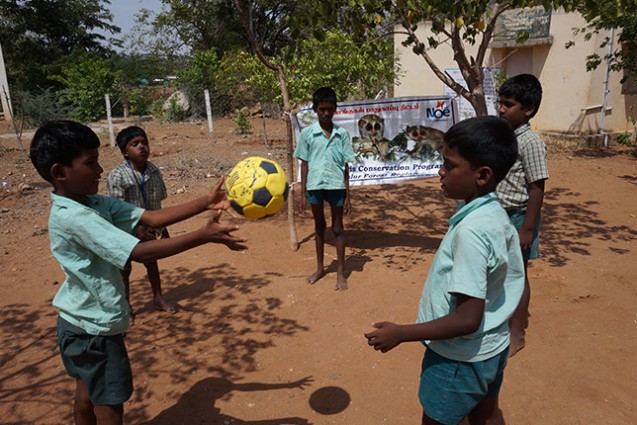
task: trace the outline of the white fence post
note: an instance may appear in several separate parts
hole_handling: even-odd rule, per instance
[[[108,94],[105,94],[106,109],[107,113],[107,118],[109,130],[110,146],[113,147],[115,146],[115,140],[112,119],[110,98]]]
[[[204,92],[205,96],[205,100],[207,117],[208,123],[209,133],[210,139],[214,141],[213,132],[212,111],[211,113],[210,96],[209,91],[207,88]]]

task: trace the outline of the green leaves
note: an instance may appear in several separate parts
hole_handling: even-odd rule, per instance
[[[64,66],[60,75],[50,77],[64,85],[60,93],[65,101],[71,106],[73,118],[85,122],[96,120],[106,115],[104,94],[115,95],[119,94],[117,86],[122,77],[120,72],[111,70],[108,61],[97,59],[92,55],[82,55],[75,61]],[[114,104],[116,98],[111,100]]]

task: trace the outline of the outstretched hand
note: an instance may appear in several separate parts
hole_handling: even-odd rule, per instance
[[[240,238],[232,235],[231,232],[239,229],[239,226],[228,226],[220,224],[221,210],[215,212],[213,216],[206,224],[203,229],[204,230],[207,242],[220,243],[225,245],[232,250],[244,250],[249,248],[242,242],[246,242],[246,238]]]
[[[384,353],[394,348],[402,342],[400,335],[400,325],[389,322],[379,322],[372,325],[376,330],[364,334],[368,341],[368,345],[373,346],[374,350],[379,350]]]
[[[208,204],[207,209],[212,210],[220,210],[226,212],[234,218],[239,218],[238,214],[232,208],[226,196],[226,192],[222,188],[225,179],[222,175],[217,181],[213,187],[208,197]]]

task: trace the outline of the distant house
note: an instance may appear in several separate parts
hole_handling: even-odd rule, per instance
[[[531,73],[538,77],[543,86],[543,101],[538,113],[531,122],[536,130],[580,134],[599,134],[605,88],[606,67],[604,62],[595,71],[587,72],[585,66],[587,56],[596,53],[603,57],[609,50],[598,48],[601,42],[610,33],[602,33],[588,41],[581,36],[573,36],[573,28],[582,28],[586,23],[581,15],[561,10],[546,12],[541,8],[512,10],[499,21],[485,61],[485,66],[500,68],[508,77],[523,73]],[[435,95],[444,93],[444,85],[433,73],[423,59],[412,52],[410,47],[401,46],[405,36],[398,33],[395,37],[395,44],[405,75],[394,88],[394,96]],[[637,113],[630,105],[637,105],[637,89],[634,84],[620,84],[623,74],[610,71],[603,126],[606,132],[622,132],[632,129],[626,117]],[[437,49],[428,51],[440,69],[457,70],[449,44],[442,44]],[[518,31],[522,25],[530,33],[530,37],[521,45],[516,42]],[[424,40],[430,27],[425,24],[418,27],[419,36]],[[575,41],[573,48],[565,49],[566,42]],[[468,46],[476,52],[477,46]]]

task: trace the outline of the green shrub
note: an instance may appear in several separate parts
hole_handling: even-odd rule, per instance
[[[233,130],[234,134],[247,134],[252,132],[252,126],[247,117],[241,110],[237,109],[235,113],[234,122],[235,122],[235,126]]]
[[[107,60],[97,59],[90,55],[83,55],[63,66],[61,75],[54,75],[49,78],[60,83],[64,86],[61,92],[62,97],[71,107],[73,118],[84,122],[98,119],[106,116],[105,94],[110,94],[112,103],[116,100],[119,94],[118,81],[121,81],[121,71],[114,71],[110,69],[110,64]]]
[[[153,101],[152,94],[149,90],[142,88],[142,89],[129,90],[126,94],[128,102],[129,114],[134,115],[146,115],[151,114]]]
[[[19,93],[13,97],[18,104],[18,108],[21,108],[24,115],[24,123],[26,127],[38,127],[51,120],[62,119],[68,119],[72,115],[69,107],[51,87],[37,92],[29,92]]]
[[[617,143],[624,146],[632,146],[632,137],[630,133],[626,132],[625,133],[621,133],[617,135]]]

